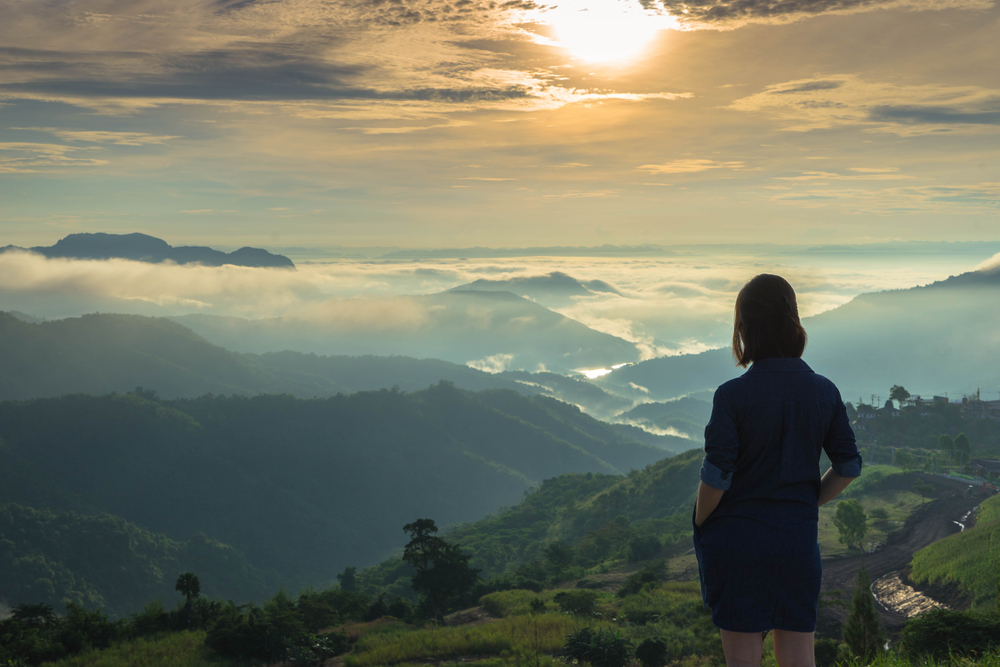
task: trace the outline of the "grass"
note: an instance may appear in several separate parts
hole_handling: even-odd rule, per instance
[[[551,590],[538,594],[523,589],[489,594],[480,600],[484,608],[500,618],[477,625],[415,629],[399,632],[374,632],[362,634],[351,653],[344,657],[344,667],[367,667],[376,665],[445,664],[471,664],[487,667],[503,665],[543,665],[558,664],[553,655],[563,648],[567,635],[585,627],[617,629],[636,646],[644,639],[655,637],[667,641],[674,665],[695,665],[705,661],[701,656],[721,656],[721,643],[707,611],[703,609],[698,584],[694,582],[650,584],[638,594],[623,599],[607,593],[598,593],[597,614],[593,617],[575,616],[554,611],[557,606],[553,599],[560,591]],[[532,614],[530,604],[539,599],[546,605],[546,612]]]
[[[838,667],[1000,667],[1000,652],[994,651],[978,657],[955,657],[946,661],[939,661],[929,657],[911,658],[894,650],[891,650],[875,657],[872,661],[867,662],[853,656],[845,661],[838,663]]]
[[[1000,495],[996,495],[988,499],[981,503],[979,511],[977,515],[977,522],[984,523],[994,521],[1000,518]]]
[[[918,583],[932,582],[955,583],[973,596],[973,607],[992,608],[996,601],[998,581],[1000,577],[1000,495],[982,502],[975,526],[961,533],[956,534],[932,544],[917,552],[911,562],[911,578]]]
[[[56,662],[44,663],[46,667],[219,667],[233,665],[230,661],[217,657],[204,645],[205,632],[178,632],[155,637],[144,638],[117,644],[108,649],[98,651],[92,650]]]
[[[884,488],[884,476],[881,481],[877,480],[866,489],[853,495],[870,515],[875,509],[884,509],[887,514],[887,520],[869,520],[868,530],[863,540],[865,547],[879,543],[885,543],[890,533],[900,528],[909,516],[922,505],[923,499],[918,495],[907,490]],[[846,555],[850,553],[847,547],[839,542],[839,532],[833,522],[836,510],[837,502],[832,502],[820,508],[818,529],[821,551],[824,557]],[[864,481],[864,476],[849,488]],[[872,466],[876,469],[889,466]]]
[[[430,660],[437,662],[442,659],[474,657],[507,660],[534,662],[535,657],[549,656],[563,648],[566,635],[588,626],[611,626],[607,623],[553,612],[534,615],[517,615],[473,626],[442,627],[427,628],[401,634],[382,634],[364,635],[358,640],[353,652],[344,657],[344,667],[361,667],[415,663],[421,664]]]

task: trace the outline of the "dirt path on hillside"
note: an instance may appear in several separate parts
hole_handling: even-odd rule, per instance
[[[884,625],[891,634],[898,631],[910,612],[932,602],[924,595],[910,590],[907,582],[897,575],[907,567],[915,551],[960,531],[959,521],[981,502],[982,498],[965,496],[969,484],[927,475],[920,476],[938,487],[938,498],[913,514],[901,530],[891,535],[888,543],[871,553],[827,560],[823,564],[822,594],[837,590],[843,591],[842,599],[848,603],[863,558],[873,582],[882,580],[878,587],[882,603],[879,610]],[[828,628],[843,622],[847,618],[848,607],[830,606],[820,608],[820,626]],[[948,601],[938,600],[946,605]]]

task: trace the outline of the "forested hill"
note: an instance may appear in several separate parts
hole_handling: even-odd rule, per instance
[[[421,390],[444,379],[471,391],[493,388],[513,389],[524,395],[546,394],[580,406],[605,419],[633,404],[633,400],[606,393],[588,381],[552,374],[507,373],[496,374],[437,359],[418,359],[401,356],[320,356],[287,351],[262,354],[237,354],[211,343],[184,326],[168,319],[132,315],[98,314],[52,321],[30,322],[9,313],[0,312],[0,400],[39,398],[78,393],[130,392],[139,386],[155,389],[162,398],[191,398],[210,393],[236,394],[289,393],[304,398],[396,387],[406,391]],[[690,444],[679,439],[660,438],[659,445],[681,451]]]
[[[402,524],[430,515],[443,525],[474,520],[518,501],[526,491],[543,480],[567,473],[622,473],[661,460],[664,451],[628,440],[573,407],[547,397],[525,397],[504,389],[472,394],[444,382],[419,392],[380,391],[305,400],[285,395],[159,400],[151,394],[76,396],[0,403],[0,502],[85,514],[110,513],[175,540],[187,540],[200,531],[243,552],[254,568],[275,571],[290,589],[329,582],[344,566],[371,564],[404,542]]]
[[[481,520],[453,527],[445,536],[471,554],[471,565],[482,570],[482,577],[507,579],[512,587],[537,587],[567,568],[576,568],[580,577],[585,569],[608,563],[666,558],[690,551],[691,514],[704,451],[694,450],[657,462],[623,476],[600,474],[568,474],[546,480],[515,505]],[[396,595],[412,595],[409,586],[410,569],[398,558],[391,558],[361,573],[361,582],[370,593],[384,593],[389,599]]]
[[[71,512],[54,512],[13,504],[0,504],[0,598],[11,605],[45,603],[60,611],[67,602],[121,616],[140,609],[158,598],[168,605],[179,597],[173,587],[178,574],[185,571],[199,572],[205,584],[204,594],[229,599],[261,599],[271,594],[279,585],[278,576],[254,569],[237,550],[198,533],[185,541],[177,541],[141,528],[120,518],[108,514],[87,516]]]

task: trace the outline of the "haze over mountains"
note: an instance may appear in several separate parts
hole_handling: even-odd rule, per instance
[[[203,315],[187,315],[173,318],[213,343],[238,352],[259,353],[286,349],[330,355],[397,354],[422,358],[431,357],[497,371],[509,368],[563,372],[640,360],[640,354],[633,343],[593,329],[511,292],[457,290],[435,294],[374,299],[363,302],[336,302],[318,307],[307,316],[254,320]]]
[[[840,307],[802,321],[810,337],[804,359],[817,371],[836,381],[846,400],[870,399],[870,394],[880,392],[886,398],[890,385],[899,384],[916,394],[975,393],[979,388],[992,398],[1000,387],[1000,268],[990,268],[963,274],[915,288],[863,294]],[[710,390],[743,371],[734,367],[730,352],[724,348],[698,354],[654,359],[620,369],[600,379],[598,385],[610,387],[636,384],[648,390],[651,398],[663,400],[694,392]]]

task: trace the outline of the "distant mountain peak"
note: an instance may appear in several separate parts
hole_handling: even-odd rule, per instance
[[[594,280],[582,282],[570,275],[560,271],[554,271],[544,275],[522,276],[499,280],[481,279],[456,287],[448,291],[505,291],[520,295],[525,295],[542,302],[556,300],[562,301],[575,297],[589,296],[598,293],[606,293],[619,294],[618,290],[608,283],[600,280]]]
[[[96,260],[121,259],[153,263],[171,261],[180,264],[201,264],[207,266],[231,265],[260,268],[266,267],[295,269],[295,265],[289,258],[257,248],[245,247],[229,253],[202,246],[172,246],[162,239],[141,233],[116,234],[104,233],[75,233],[65,237],[52,246],[28,248],[29,251],[51,258],[92,259]],[[24,250],[13,246],[8,246],[0,251]]]

